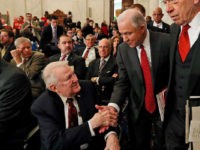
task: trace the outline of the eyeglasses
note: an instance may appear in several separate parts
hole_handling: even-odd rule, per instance
[[[165,0],[161,1],[165,4],[168,4],[166,3],[171,4],[175,4],[179,1],[177,0]]]

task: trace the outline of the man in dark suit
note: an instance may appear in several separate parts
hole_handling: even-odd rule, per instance
[[[64,32],[64,30],[62,26],[58,25],[58,21],[57,23],[58,17],[56,16],[51,16],[50,18],[50,22],[51,22],[48,26],[44,27],[42,34],[41,33],[40,47],[47,57],[48,56],[52,56],[54,54],[59,53],[59,50],[57,46],[58,39]]]
[[[0,146],[1,150],[23,150],[24,142],[24,141],[33,127],[36,125],[36,121],[33,118],[30,111],[30,107],[32,103],[32,98],[30,85],[29,81],[26,76],[21,70],[16,67],[9,64],[3,60],[2,61],[0,56],[0,80],[1,78],[0,87]]]
[[[154,124],[155,132],[155,149],[160,150],[162,149],[162,144],[161,123],[157,105],[155,95],[163,90],[167,86],[168,76],[168,62],[169,42],[169,38],[167,34],[147,31],[146,24],[144,17],[136,8],[132,8],[125,11],[118,16],[118,24],[119,30],[123,38],[124,43],[120,44],[118,48],[117,60],[118,68],[119,79],[115,83],[114,88],[109,105],[110,109],[114,107],[119,113],[121,107],[122,107],[126,97],[128,96],[128,104],[127,109],[130,140],[131,141],[129,145],[130,149],[139,150],[150,150],[152,124]]]
[[[90,62],[95,59],[98,58],[99,58],[98,49],[94,46],[95,44],[95,39],[94,35],[90,34],[88,34],[85,39],[85,45],[86,45],[85,47],[81,47],[77,49],[76,49],[75,53],[80,56],[81,56],[85,59],[86,67],[88,67]]]
[[[148,29],[152,31],[154,31],[168,33],[170,32],[170,25],[162,21],[162,17],[165,15],[162,13],[162,9],[159,7],[157,7],[153,12],[153,21],[148,24]]]
[[[116,121],[116,113],[107,111],[95,113],[95,103],[96,98],[95,94],[95,90],[90,82],[79,82],[71,67],[67,65],[65,61],[59,61],[57,62],[53,62],[47,65],[44,70],[43,74],[43,78],[46,85],[47,89],[34,103],[31,108],[34,115],[38,120],[41,134],[41,138],[42,148],[46,150],[49,149],[66,150],[73,150],[88,149],[92,150],[96,149],[98,150],[102,150],[104,145],[104,141],[100,135],[94,131],[99,127],[107,125],[115,126],[117,122]],[[119,150],[119,145],[117,137],[115,133],[110,133],[107,138],[106,148]],[[70,114],[69,109],[73,106],[69,106],[69,98],[73,104],[75,108],[76,116],[73,117],[78,119],[74,122],[74,126],[70,121]]]
[[[0,40],[2,45],[1,54],[1,56],[5,61],[10,62],[10,61],[12,58],[11,54],[10,53],[11,50],[15,49],[14,40],[14,35],[13,31],[6,29],[2,29],[0,35],[1,40],[0,38]]]
[[[171,1],[165,0],[164,2],[166,5],[166,10],[169,15],[175,23],[171,27],[171,38],[170,61],[170,71],[167,97],[165,115],[165,120],[164,124],[166,128],[165,135],[167,150],[184,150],[188,149],[188,144],[185,144],[185,110],[186,100],[191,96],[200,96],[200,67],[199,63],[200,53],[199,48],[200,50],[200,21],[200,1],[192,1],[188,0],[176,1]],[[181,42],[183,38],[182,32],[187,35],[189,41],[185,42],[186,43]],[[198,101],[196,105],[200,105]],[[182,43],[184,45],[182,48]],[[187,49],[183,48],[187,47]]]
[[[73,51],[74,44],[72,38],[66,35],[61,35],[58,42],[58,48],[59,48],[61,53],[53,55],[49,59],[50,62],[59,61],[67,61],[68,65],[73,67],[76,74],[79,80],[80,79],[84,79],[85,77],[86,70],[85,61],[81,56],[76,55]]]
[[[92,61],[89,65],[87,73],[86,78],[87,79],[91,80],[95,85],[97,89],[98,93],[98,97],[103,105],[108,104],[111,94],[113,90],[113,86],[115,81],[116,81],[118,76],[117,71],[117,65],[114,56],[110,55],[111,53],[111,44],[109,40],[107,39],[103,39],[99,41],[99,45],[98,46],[100,58],[98,58]]]

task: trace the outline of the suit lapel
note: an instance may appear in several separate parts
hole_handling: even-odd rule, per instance
[[[80,112],[80,116],[82,117],[83,121],[83,122],[87,121],[87,117],[85,116],[87,116],[84,104],[84,97],[83,97],[79,94],[77,94],[75,98],[76,98],[79,108]]]
[[[160,53],[162,50],[160,49],[160,45],[156,45],[158,44],[156,38],[157,38],[155,34],[156,33],[150,32],[149,31],[150,35],[150,40],[151,56],[152,66],[151,64],[152,68],[152,70],[153,84],[155,85],[156,74],[157,74],[156,72],[158,69],[160,54]]]
[[[143,76],[140,64],[138,57],[137,49],[135,48],[131,48],[127,49],[127,54],[129,55],[127,55],[130,59],[130,64],[133,66],[128,66],[132,68],[129,70],[133,70],[134,72],[134,69],[137,73],[137,77],[138,75],[139,80],[143,82]]]

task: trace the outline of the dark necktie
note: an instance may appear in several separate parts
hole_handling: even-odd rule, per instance
[[[104,67],[106,63],[105,59],[101,59],[99,69],[99,74],[101,72]]]
[[[65,59],[67,55],[66,54],[62,55],[61,60],[61,61],[65,61]]]
[[[178,47],[180,55],[181,56],[182,62],[184,62],[189,52],[190,48],[190,43],[189,39],[188,30],[190,27],[188,24],[184,26],[183,25],[179,40],[179,46],[178,44],[179,48]]]
[[[147,56],[146,52],[143,45],[141,45],[141,66],[143,74],[143,76],[145,83],[145,107],[146,109],[149,113],[153,113],[154,112],[156,108],[156,104],[154,96],[153,87],[151,71],[149,62]]]
[[[73,103],[73,99],[72,98],[68,98],[67,100],[68,106],[68,128],[69,128],[73,127],[78,126],[78,117],[77,110]]]
[[[86,59],[87,59],[89,52],[90,48],[87,48],[86,52],[85,53],[83,58]]]

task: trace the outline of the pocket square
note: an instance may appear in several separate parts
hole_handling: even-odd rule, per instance
[[[110,70],[105,73],[110,73],[111,71]]]

